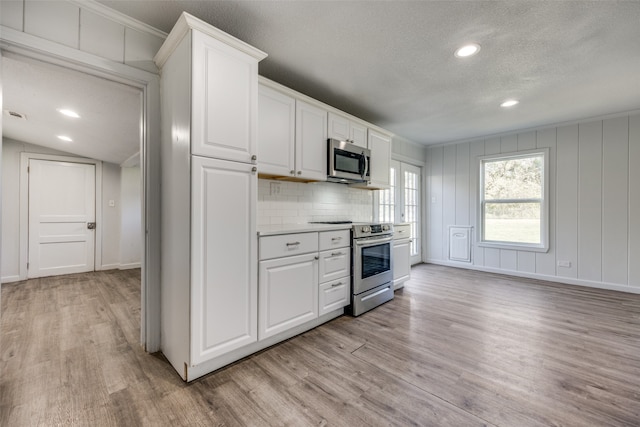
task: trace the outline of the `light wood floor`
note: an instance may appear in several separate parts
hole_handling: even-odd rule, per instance
[[[342,317],[187,385],[183,383],[160,354],[148,355],[139,348],[139,271],[115,271],[67,276],[3,285],[0,339],[0,426],[70,425],[87,426],[307,425],[366,426],[391,425],[452,426],[640,426],[640,296],[520,279],[422,264],[412,270],[413,279],[390,302],[358,318]]]

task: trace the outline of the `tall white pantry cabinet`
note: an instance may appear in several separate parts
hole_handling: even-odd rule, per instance
[[[184,380],[189,381],[214,370],[253,351],[245,350],[257,341],[257,233],[256,229],[257,183],[256,157],[257,139],[258,63],[266,54],[190,15],[183,13],[154,59],[161,70],[162,156],[162,192],[161,350]]]

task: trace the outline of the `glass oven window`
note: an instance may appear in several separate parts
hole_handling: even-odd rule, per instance
[[[390,270],[390,250],[391,244],[389,243],[382,244],[368,247],[364,247],[361,249],[362,269],[362,279],[376,275]]]

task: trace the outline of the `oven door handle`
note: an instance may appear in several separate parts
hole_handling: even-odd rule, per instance
[[[389,243],[392,241],[392,237],[386,237],[384,238],[377,239],[367,240],[369,239],[354,240],[355,244],[358,246],[367,246],[374,245],[382,243]]]

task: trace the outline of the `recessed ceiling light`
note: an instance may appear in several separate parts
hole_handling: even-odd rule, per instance
[[[61,140],[67,142],[71,142],[73,141],[70,137],[62,135],[58,135],[57,137]]]
[[[459,48],[455,51],[454,55],[459,58],[469,57],[474,55],[478,53],[480,49],[479,45],[474,43],[470,43]]]
[[[58,109],[57,111],[66,116],[74,118],[80,118],[80,116],[75,111],[67,109]]]
[[[519,102],[520,101],[516,100],[510,99],[512,100],[507,100],[500,104],[501,107],[506,108],[514,106],[518,104]]]

